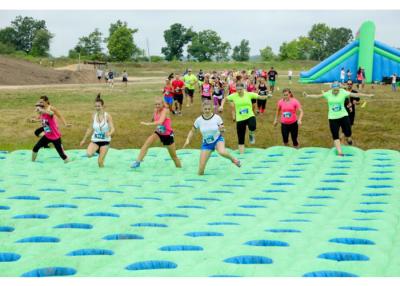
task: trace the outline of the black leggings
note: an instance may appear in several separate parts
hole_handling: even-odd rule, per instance
[[[291,124],[281,124],[281,131],[284,144],[288,144],[289,140],[289,134],[291,135],[293,146],[298,146],[299,144],[297,139],[298,137],[298,125],[297,121]]]
[[[64,151],[62,144],[61,138],[59,138],[55,140],[51,140],[44,136],[42,136],[33,148],[33,152],[36,153],[38,153],[39,149],[46,146],[50,143],[54,143],[53,144],[59,155],[63,160],[67,159],[67,157]]]
[[[265,109],[267,101],[268,100],[265,100],[257,99],[257,105],[259,109],[262,108],[260,109]]]
[[[348,116],[344,116],[344,117],[337,119],[329,119],[329,123],[330,129],[332,136],[333,140],[338,140],[339,138],[339,133],[341,127],[345,136],[347,137],[351,137],[352,133],[351,129],[350,120]]]
[[[34,133],[38,138],[43,131],[44,133],[44,127],[41,127],[37,129],[34,131]],[[42,147],[46,148],[50,148],[48,144]]]
[[[237,128],[238,144],[240,145],[244,145],[245,143],[245,139],[246,129],[247,125],[250,132],[251,131],[252,132],[256,130],[256,120],[255,116],[254,116],[242,121],[237,121]]]

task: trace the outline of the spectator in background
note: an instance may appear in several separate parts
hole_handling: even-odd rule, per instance
[[[293,71],[290,69],[288,72],[288,74],[289,84],[293,83],[292,82]]]
[[[100,82],[103,75],[103,71],[99,69],[97,69],[96,72],[97,77],[99,82]]]
[[[360,84],[362,87],[362,85],[364,81],[364,74],[361,67],[360,66],[357,72],[357,89],[360,89]]]
[[[397,91],[397,74],[395,73],[393,73],[392,77],[391,75],[392,80],[391,83],[392,91],[395,92]]]
[[[108,80],[109,86],[113,88],[114,74],[112,70],[109,70],[108,75]]]
[[[345,81],[345,70],[346,69],[342,68],[340,74],[340,81],[343,85]]]
[[[365,70],[363,69],[361,69],[363,78],[362,81],[362,89],[364,89],[365,85],[365,81],[366,77],[365,74]]]
[[[122,81],[125,85],[126,86],[127,86],[128,80],[128,75],[126,71],[127,70],[124,70],[122,76]]]
[[[347,78],[348,82],[350,80],[352,80],[352,74],[350,69],[348,69],[347,72]]]

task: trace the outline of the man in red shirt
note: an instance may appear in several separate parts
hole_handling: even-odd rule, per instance
[[[184,82],[180,79],[180,75],[178,74],[175,75],[175,80],[172,81],[173,92],[174,94],[175,109],[174,114],[182,115],[183,94],[184,86]]]

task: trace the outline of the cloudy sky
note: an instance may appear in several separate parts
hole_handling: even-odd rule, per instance
[[[119,19],[128,22],[130,27],[140,29],[135,35],[135,41],[140,48],[146,48],[146,37],[150,46],[150,55],[161,55],[161,47],[165,45],[163,31],[174,23],[181,23],[187,27],[192,26],[195,31],[210,29],[217,31],[224,41],[229,41],[233,47],[243,39],[249,40],[252,55],[258,55],[260,49],[268,45],[277,53],[282,42],[291,40],[299,36],[307,34],[313,24],[322,22],[332,27],[346,27],[352,29],[354,34],[364,20],[373,20],[376,25],[376,39],[395,47],[400,47],[400,39],[398,35],[400,20],[400,10],[389,11],[266,11],[156,11],[73,11],[69,10],[55,11],[4,11],[0,12],[0,28],[7,26],[17,15],[28,16],[45,20],[48,28],[55,36],[52,41],[50,53],[55,56],[67,55],[69,50],[75,46],[79,37],[87,35],[97,27],[107,37],[109,25]]]

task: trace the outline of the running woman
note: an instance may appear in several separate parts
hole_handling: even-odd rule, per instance
[[[188,71],[186,75],[184,75],[183,80],[185,84],[185,92],[187,104],[185,105],[188,107],[191,105],[193,105],[193,100],[195,89],[195,85],[197,81],[198,81],[196,76],[193,74],[192,73],[192,69],[188,69]]]
[[[217,78],[213,86],[213,95],[214,111],[215,115],[217,113],[220,106],[224,97],[224,85],[223,81],[219,78]]]
[[[202,101],[207,100],[211,100],[212,95],[213,91],[213,89],[209,79],[209,77],[207,74],[204,79],[204,81],[200,88]]]
[[[98,160],[98,165],[100,168],[104,167],[104,163],[106,155],[110,146],[111,138],[115,131],[111,115],[104,111],[104,102],[99,93],[95,100],[95,112],[92,116],[92,120],[80,144],[81,148],[85,144],[87,137],[92,133],[91,140],[88,146],[87,151],[87,155],[89,158],[93,156],[96,151],[99,155]]]
[[[345,104],[346,111],[347,111],[349,116],[350,124],[352,127],[354,125],[356,109],[356,105],[360,104],[360,97],[355,95],[359,93],[357,92],[359,91],[353,90],[353,84],[351,80],[350,79],[347,83],[347,85],[346,90],[352,94],[347,99],[346,97],[344,105]]]
[[[202,69],[200,69],[199,73],[197,75],[198,82],[199,88],[200,88],[204,81],[205,75]]]
[[[66,122],[64,118],[58,110],[53,106],[51,106],[49,100],[47,96],[41,96],[39,101],[36,105],[36,110],[39,114],[39,118],[43,126],[44,134],[39,140],[33,148],[32,153],[32,161],[35,161],[38,153],[41,148],[46,146],[50,143],[52,143],[62,160],[66,163],[70,161],[64,151],[62,144],[61,138],[61,134],[58,128],[56,117],[60,118],[66,127],[72,126]]]
[[[307,95],[307,97],[311,97],[315,98],[322,97],[327,100],[329,110],[328,115],[330,129],[336,150],[337,150],[338,156],[344,156],[341,145],[339,134],[341,128],[346,138],[347,143],[352,146],[352,139],[351,137],[352,133],[350,121],[349,117],[344,105],[345,100],[349,97],[351,93],[341,88],[339,82],[332,83],[332,89],[326,92],[321,95]]]
[[[279,113],[281,113],[280,121],[281,123],[281,130],[283,141],[285,146],[288,146],[290,133],[292,141],[295,148],[299,148],[298,137],[298,129],[302,122],[302,118],[304,113],[302,109],[301,105],[298,100],[294,98],[292,93],[291,93],[290,89],[284,89],[282,95],[283,93],[283,98],[278,101],[274,123],[273,122],[274,126],[277,126]],[[297,119],[297,111],[301,111],[299,116]]]
[[[257,89],[256,85],[254,81],[254,78],[251,77],[247,79],[246,84],[246,88],[247,92],[249,92],[253,93],[257,91]],[[253,99],[251,100],[252,104],[253,113],[257,112],[256,111],[256,106],[257,100],[255,99]]]
[[[223,99],[220,110],[223,110],[224,104],[226,99],[234,104],[235,109],[236,113],[236,122],[239,152],[244,154],[245,144],[246,127],[249,129],[249,138],[250,144],[255,144],[256,117],[253,112],[251,99],[266,99],[268,96],[261,96],[256,93],[250,93],[244,91],[244,83],[238,82],[236,86],[237,92],[232,94],[227,97]]]
[[[170,112],[173,113],[173,107],[172,109],[173,103],[173,88],[169,79],[166,79],[165,81],[165,85],[163,89],[163,94],[165,103],[167,104]]]
[[[268,73],[268,79],[271,92],[275,92],[274,91],[276,80],[276,76],[278,75],[277,71],[275,71],[273,67],[271,67]]]
[[[240,161],[229,154],[225,148],[225,144],[223,135],[224,129],[222,118],[218,115],[212,112],[212,104],[210,100],[205,100],[202,104],[202,110],[203,114],[196,119],[193,126],[188,135],[185,143],[183,147],[184,148],[189,145],[192,138],[196,130],[200,130],[202,137],[202,143],[201,150],[199,167],[198,172],[199,175],[204,175],[204,171],[208,160],[212,152],[216,149],[219,154],[223,157],[229,160],[233,163],[238,167],[241,167]]]
[[[174,96],[175,109],[174,113],[180,115],[182,115],[183,94],[184,84],[184,82],[180,79],[180,75],[178,74],[175,75],[175,80],[172,81],[173,92]]]
[[[257,87],[258,94],[262,96],[269,96],[268,89],[266,82],[266,80],[262,77],[261,76],[260,81]],[[257,113],[264,114],[266,106],[267,100],[265,99],[257,99]]]
[[[152,122],[141,122],[142,125],[150,126],[156,126],[156,130],[153,134],[149,136],[142,147],[138,156],[131,166],[131,168],[138,168],[146,155],[147,152],[151,145],[159,138],[163,145],[167,147],[169,154],[174,162],[177,168],[181,168],[181,163],[176,153],[176,147],[174,141],[174,135],[169,116],[169,110],[165,107],[161,98],[155,98],[155,107]]]

